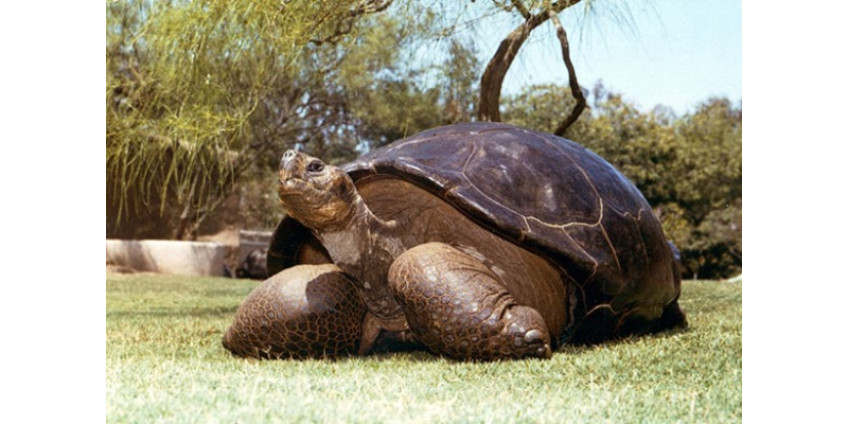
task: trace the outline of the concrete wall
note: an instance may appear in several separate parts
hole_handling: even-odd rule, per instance
[[[252,252],[258,249],[263,251],[268,249],[273,232],[270,230],[239,230],[239,264]]]
[[[106,259],[107,263],[128,267],[136,270],[179,275],[224,275],[224,261],[226,254],[226,247],[217,243],[209,242],[195,242],[160,240],[122,240],[106,239]]]

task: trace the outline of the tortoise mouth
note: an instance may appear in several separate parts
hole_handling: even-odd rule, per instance
[[[278,177],[278,181],[280,185],[298,184],[299,183],[301,184],[307,182],[303,175],[299,175],[299,173],[290,170],[280,169]]]
[[[294,194],[300,194],[304,192],[307,187],[307,181],[302,178],[290,176],[285,178],[281,178],[279,182],[279,190],[287,195]]]

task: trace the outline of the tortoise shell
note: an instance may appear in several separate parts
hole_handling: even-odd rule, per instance
[[[601,303],[618,310],[637,304],[651,304],[661,308],[679,296],[679,276],[675,276],[673,253],[649,204],[634,184],[601,157],[570,140],[501,123],[469,123],[436,128],[419,133],[368,153],[343,167],[355,182],[375,174],[388,174],[413,183],[438,196],[485,228],[548,259],[562,270],[564,278],[577,285],[584,314]],[[273,237],[268,260],[270,274],[293,264],[299,245],[315,243],[305,229],[291,219],[284,219]]]

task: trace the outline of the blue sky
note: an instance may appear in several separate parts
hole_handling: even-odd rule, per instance
[[[725,96],[735,103],[742,100],[742,0],[654,0],[628,1],[604,0],[594,2],[600,9],[587,17],[579,4],[561,14],[561,19],[569,35],[573,59],[580,85],[590,88],[600,79],[609,90],[619,93],[645,111],[659,104],[667,105],[680,114],[693,111],[698,104],[712,96]],[[546,23],[535,31],[520,52],[504,83],[504,93],[515,93],[524,85],[552,82],[567,84],[567,76],[552,25]],[[502,38],[516,26],[512,21],[490,26],[478,40],[478,49],[485,65]],[[626,18],[626,25],[616,19],[616,15]]]

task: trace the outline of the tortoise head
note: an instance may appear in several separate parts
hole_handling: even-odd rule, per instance
[[[354,206],[359,197],[352,180],[346,173],[337,167],[326,164],[319,159],[290,149],[283,154],[280,164],[278,193],[282,204],[290,216],[309,228],[315,230],[333,230],[344,228],[352,217],[355,210]]]

